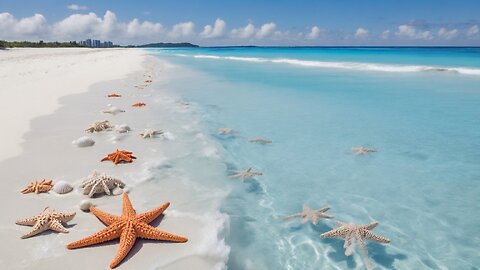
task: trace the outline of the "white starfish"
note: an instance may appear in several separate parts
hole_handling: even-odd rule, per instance
[[[230,135],[234,133],[234,130],[230,128],[224,127],[225,128],[220,128],[216,131],[218,131],[218,134],[223,135]]]
[[[265,145],[267,144],[271,144],[273,142],[270,139],[259,137],[255,138],[254,138],[250,140],[249,141],[249,142],[254,143]]]
[[[365,257],[365,264],[368,269],[372,268],[372,263],[368,259],[368,252],[365,245],[365,240],[369,240],[382,243],[390,243],[390,240],[384,237],[374,234],[371,230],[376,227],[379,223],[377,222],[373,222],[369,224],[360,225],[356,224],[349,224],[337,221],[338,228],[332,230],[328,232],[321,234],[321,238],[339,238],[344,239],[345,256],[349,256],[352,255],[356,242],[359,246],[361,251]]]
[[[97,121],[90,125],[85,131],[90,133],[111,130],[113,127],[108,120],[105,120],[101,121]]]
[[[147,138],[153,138],[157,135],[162,135],[165,133],[161,130],[146,129],[140,134],[144,139]]]
[[[24,239],[38,234],[49,229],[58,232],[68,233],[68,230],[61,224],[67,222],[73,219],[76,213],[75,212],[67,213],[57,212],[47,206],[40,214],[30,218],[21,219],[16,221],[16,224],[20,225],[33,226],[30,232],[26,233],[20,238]]]
[[[103,113],[107,113],[110,114],[115,115],[119,113],[125,112],[126,111],[121,109],[117,107],[112,106],[114,107],[110,107],[107,109],[102,111]]]
[[[369,148],[361,146],[359,147],[354,147],[351,149],[353,153],[355,153],[357,155],[365,155],[371,152],[377,152],[377,150],[373,148]]]
[[[125,188],[125,183],[118,179],[109,176],[105,173],[102,175],[96,172],[95,172],[86,179],[84,180],[80,186],[83,190],[83,194],[91,197],[98,193],[106,193],[107,195],[111,195],[111,190],[117,187],[121,188]]]
[[[244,181],[252,179],[256,176],[260,176],[264,174],[260,172],[253,172],[251,167],[247,169],[242,171],[233,171],[233,174],[230,175],[231,178],[238,178]]]
[[[302,219],[302,223],[305,223],[309,221],[316,225],[321,218],[326,218],[330,219],[335,217],[324,213],[330,209],[330,207],[325,207],[315,210],[313,210],[306,205],[308,204],[304,204],[303,207],[303,211],[295,214],[284,217],[283,220],[288,220],[294,218],[300,218]]]

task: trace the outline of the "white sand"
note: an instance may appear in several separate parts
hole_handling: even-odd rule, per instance
[[[119,241],[76,250],[66,250],[66,245],[106,227],[91,214],[81,212],[77,207],[85,197],[78,188],[82,180],[94,170],[108,173],[125,181],[133,204],[138,213],[148,211],[168,201],[172,204],[162,217],[151,224],[159,229],[188,237],[188,243],[163,243],[139,240],[130,253],[118,269],[222,269],[230,251],[224,244],[220,234],[226,218],[218,212],[219,200],[227,192],[211,180],[221,179],[225,169],[219,161],[215,143],[208,139],[206,132],[183,104],[162,90],[175,75],[175,67],[148,56],[142,50],[127,50],[29,49],[1,52],[1,100],[11,100],[11,104],[3,104],[1,117],[6,132],[2,132],[1,157],[7,159],[0,163],[1,196],[3,205],[0,217],[0,269],[106,269],[115,256]],[[74,211],[78,214],[68,225],[69,234],[45,233],[26,239],[19,238],[32,227],[15,225],[16,219],[32,216],[42,211],[47,206],[62,211]],[[126,123],[134,130],[118,137],[114,132],[90,135],[96,142],[94,146],[85,148],[73,147],[71,141],[85,135],[84,129],[93,121],[107,119],[114,124]],[[74,185],[75,190],[68,194],[22,194],[18,192],[31,181],[44,178],[66,181]],[[134,163],[115,166],[109,162],[99,162],[101,158],[117,148],[131,150],[138,158]],[[98,208],[119,215],[121,211],[121,196],[104,196],[91,200]],[[174,140],[142,139],[139,133],[148,127],[172,132]],[[110,103],[127,111],[117,115],[107,115],[100,113]],[[146,73],[153,76],[154,83],[142,90],[133,87],[144,82]],[[124,95],[119,99],[110,99],[105,96],[113,91]],[[141,108],[131,108],[131,103],[144,101],[148,106]]]
[[[58,100],[61,96],[78,93],[86,92],[90,86],[97,82],[123,78],[129,74],[140,70],[145,54],[143,50],[121,49],[100,50],[77,48],[66,48],[64,49],[18,49],[0,50],[0,100],[2,101],[0,118],[3,128],[9,132],[3,132],[0,144],[0,161],[19,154],[21,150],[22,135],[29,131],[29,121],[36,117],[54,112],[59,106]]]

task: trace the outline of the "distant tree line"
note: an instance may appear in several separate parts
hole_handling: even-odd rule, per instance
[[[42,40],[38,42],[24,41],[8,41],[0,40],[0,48],[4,48],[23,47],[44,48],[49,48],[70,47],[83,47],[75,41],[65,42],[46,42],[42,41]]]

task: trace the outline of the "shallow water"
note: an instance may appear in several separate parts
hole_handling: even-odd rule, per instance
[[[316,226],[295,221],[283,222],[281,216],[300,211],[303,203],[307,203],[313,208],[331,206],[329,213],[341,221],[363,224],[378,220],[381,224],[373,231],[392,240],[390,245],[369,243],[367,247],[371,261],[381,269],[474,269],[480,265],[478,229],[480,225],[480,82],[480,49],[317,49],[245,48],[223,49],[199,49],[150,50],[157,56],[181,67],[175,78],[165,86],[191,103],[197,116],[221,149],[217,149],[227,169],[224,175],[211,181],[222,184],[230,192],[221,205],[221,210],[229,216],[229,228],[226,233],[226,240],[231,249],[228,264],[229,269],[364,269],[364,262],[358,250],[351,258],[344,255],[343,242],[337,239],[322,239],[318,236],[336,226],[333,220],[324,220]],[[250,167],[265,174],[245,183],[228,177],[229,170],[241,170]],[[378,152],[363,156],[354,156],[349,149],[361,145],[376,148]],[[271,145],[250,144],[248,140],[259,135],[273,140]],[[229,127],[238,132],[233,136],[216,135],[216,128]],[[320,63],[315,65],[292,64],[290,60]],[[348,62],[347,68],[338,64]]]

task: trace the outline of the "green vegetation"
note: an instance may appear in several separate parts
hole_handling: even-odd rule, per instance
[[[48,48],[69,47],[83,47],[76,42],[77,41],[63,42],[47,42],[41,41],[37,42],[23,41],[8,41],[0,40],[0,48],[4,48],[23,47],[44,48]]]

